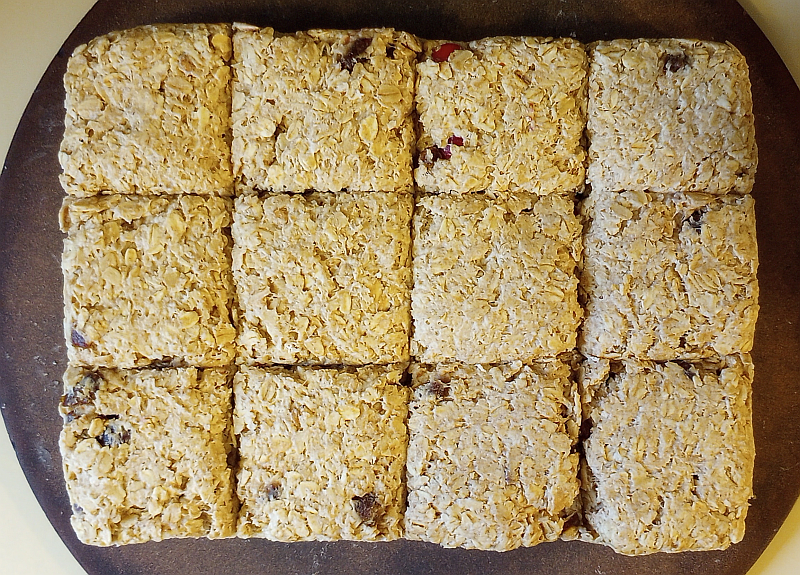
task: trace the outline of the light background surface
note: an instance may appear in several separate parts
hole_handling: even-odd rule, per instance
[[[90,0],[0,0],[0,158],[4,159],[18,122],[31,95],[54,55],[72,30],[95,2]],[[84,571],[62,543],[39,506],[24,477],[9,440],[5,426],[0,424],[0,572],[10,574],[84,575]],[[769,38],[800,85],[800,0],[738,0]],[[800,505],[797,504],[769,547],[748,575],[795,575],[800,572]],[[46,406],[43,410],[54,415],[54,406]]]

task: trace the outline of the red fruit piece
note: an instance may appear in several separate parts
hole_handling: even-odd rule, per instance
[[[446,43],[441,45],[432,52],[431,57],[435,62],[439,63],[447,61],[452,53],[457,50],[461,49],[461,46],[455,43]]]
[[[463,146],[464,144],[463,137],[453,135],[448,138],[448,144],[452,144],[458,146]]]

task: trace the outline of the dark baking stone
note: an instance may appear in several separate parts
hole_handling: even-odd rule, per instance
[[[800,393],[800,158],[800,92],[772,46],[735,0],[653,2],[649,0],[524,2],[517,0],[430,2],[415,0],[396,2],[317,0],[233,1],[145,0],[140,2],[100,0],[60,49],[33,95],[13,140],[0,181],[0,406],[20,463],[43,509],[70,550],[90,574],[310,573],[349,574],[363,573],[560,574],[745,574],[778,530],[800,492]],[[747,520],[747,536],[728,551],[626,558],[600,546],[576,542],[547,544],[506,553],[442,549],[434,545],[403,541],[385,544],[339,543],[278,544],[260,540],[176,540],[108,549],[83,546],[72,534],[57,442],[60,425],[57,406],[66,359],[62,330],[60,255],[62,240],[56,217],[62,199],[57,152],[63,130],[62,79],[68,55],[79,44],[107,31],[156,22],[235,21],[266,25],[287,32],[315,27],[340,28],[390,26],[430,38],[466,40],[499,34],[573,36],[584,42],[620,37],[688,37],[731,42],[745,54],[751,69],[760,160],[754,195],[757,205],[760,258],[761,311],[753,354],[756,366],[754,416],[757,452],[754,499]]]

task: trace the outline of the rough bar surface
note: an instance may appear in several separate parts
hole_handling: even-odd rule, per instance
[[[757,163],[757,153],[748,67],[742,54],[730,44],[673,39],[663,40],[616,40],[590,45],[589,101],[587,134],[590,142],[587,179],[594,190],[637,190],[663,192],[694,191],[721,194],[731,191],[745,193],[752,190]]]
[[[226,537],[235,534],[237,507],[233,492],[233,472],[227,465],[227,457],[234,448],[231,424],[231,393],[227,372],[223,370],[176,369],[123,371],[101,369],[92,371],[69,367],[64,377],[65,391],[60,408],[64,421],[60,444],[67,487],[73,511],[71,523],[79,539],[86,544],[104,546],[154,541],[177,537]]]
[[[621,554],[638,555],[650,553],[724,549],[742,539],[752,486],[754,451],[751,405],[752,362],[747,354],[688,363],[615,362],[590,358],[586,360],[582,382],[585,416],[591,424],[591,433],[584,442],[585,463],[582,467],[584,528],[583,539],[608,545]]]
[[[254,189],[261,191],[301,192],[313,189],[320,191],[408,191],[412,186],[414,60],[419,49],[418,41],[411,35],[389,29],[339,30],[315,30],[289,35],[279,35],[269,28],[261,29],[239,25],[234,34],[233,156],[234,170],[242,194]]]
[[[67,234],[62,258],[65,308],[64,326],[70,364],[124,368],[146,366],[154,363],[203,367],[223,366],[231,362],[234,354],[235,329],[231,322],[232,281],[230,271],[230,242],[227,233],[231,218],[231,201],[223,198],[191,196],[169,197],[114,196],[66,199],[60,212],[61,228]]]
[[[578,284],[576,266],[581,257],[581,229],[572,200],[559,194],[540,196],[529,193],[516,193],[501,199],[482,194],[447,195],[420,197],[414,212],[412,313],[413,321],[412,355],[422,362],[460,361],[467,363],[491,363],[552,357],[575,347],[577,329],[582,315],[577,296]]]
[[[447,547],[462,547],[501,551],[558,539],[568,512],[578,494],[578,454],[572,452],[577,440],[580,403],[576,388],[570,381],[570,368],[559,360],[526,365],[519,362],[497,366],[466,365],[462,364],[411,365],[413,395],[409,411],[409,444],[407,465],[408,505],[405,516],[406,538],[431,542]]]
[[[413,200],[407,193],[338,193],[286,194],[270,195],[263,198],[248,195],[237,197],[233,228],[233,271],[241,309],[238,342],[240,360],[250,364],[296,364],[300,363],[357,365],[407,361],[410,323],[410,224]]]
[[[571,191],[583,186],[585,151],[581,141],[586,122],[587,56],[583,46],[575,40],[526,37],[495,37],[462,44],[445,59],[442,51],[455,44],[427,40],[417,68],[418,80],[415,98],[419,117],[418,166],[415,171],[417,185],[425,192],[530,191],[542,194]]]
[[[370,366],[357,369],[305,368],[241,368],[234,380],[235,405],[234,426],[239,443],[238,495],[242,504],[238,527],[239,537],[262,537],[279,541],[320,540],[393,540],[401,536],[404,501],[403,474],[407,442],[406,421],[409,389],[400,385],[404,366]]]
[[[76,49],[69,61],[64,80],[66,95],[66,128],[59,155],[63,173],[60,178],[66,192],[79,197],[101,193],[230,195],[234,191],[231,164],[231,73],[228,64],[231,57],[231,30],[229,25],[186,24],[144,26],[98,37]]]
[[[581,205],[587,224],[584,239],[585,254],[580,284],[586,295],[586,316],[579,341],[581,351],[587,355],[615,358],[625,357],[659,360],[688,359],[751,351],[758,310],[757,253],[754,202],[751,196],[718,197],[702,194],[683,194],[664,196],[642,192],[594,193]]]

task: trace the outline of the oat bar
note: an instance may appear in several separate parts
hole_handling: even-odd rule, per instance
[[[584,443],[585,463],[582,467],[584,520],[583,539],[611,546],[616,552],[632,555],[665,552],[724,549],[742,539],[752,486],[754,451],[751,406],[752,361],[747,354],[698,361],[660,363],[587,359],[582,380],[586,426],[590,431]]]
[[[530,191],[542,194],[571,191],[583,186],[585,151],[581,143],[586,120],[587,57],[583,46],[575,40],[526,37],[495,37],[464,43],[426,41],[417,70],[418,80],[415,98],[420,130],[417,146],[419,161],[415,173],[417,185],[425,192]]]
[[[571,199],[558,194],[539,196],[529,193],[516,193],[502,199],[476,194],[427,196],[419,199],[414,215],[412,313],[413,320],[412,355],[422,362],[460,361],[467,363],[494,363],[554,356],[575,347],[577,329],[582,313],[577,297],[576,263],[581,258],[580,225]]]
[[[702,194],[681,194],[666,196],[642,192],[592,193],[583,203],[582,209],[587,220],[584,242],[585,250],[581,286],[586,295],[586,315],[579,340],[580,349],[584,354],[614,358],[627,357],[658,360],[687,359],[751,351],[758,311],[757,250],[753,197],[733,195],[718,197]]]
[[[408,360],[408,337],[410,325],[410,221],[413,204],[411,195],[379,192],[341,193],[280,194],[263,197],[248,195],[237,197],[233,229],[233,265],[240,309],[238,345],[240,359],[249,364],[296,364],[301,363],[363,365],[369,363],[389,363]]]
[[[663,40],[614,40],[590,45],[589,101],[587,134],[590,142],[587,178],[593,189],[612,191],[637,190],[663,192],[694,191],[723,194],[729,191],[745,193],[752,189],[757,162],[757,153],[748,67],[742,54],[730,44],[692,40],[667,39]]]
[[[219,538],[235,535],[237,506],[233,493],[233,473],[226,461],[234,449],[231,425],[231,390],[225,370],[209,369],[120,370],[68,368],[64,376],[65,390],[60,409],[64,419],[60,445],[67,488],[72,506],[71,523],[79,539],[86,544],[104,546],[154,541],[177,537],[199,537]]]
[[[242,367],[234,380],[235,406],[234,427],[239,443],[238,495],[241,503],[238,531],[239,537],[262,537],[279,541],[318,540],[394,540],[402,535],[401,522],[404,505],[403,474],[407,443],[406,419],[409,390],[401,385],[403,366],[369,366],[361,368],[260,368]]]
[[[408,191],[412,185],[412,154],[414,131],[412,118],[414,78],[413,63],[419,48],[417,40],[409,34],[388,29],[338,30],[314,30],[283,36],[268,28],[260,29],[239,25],[234,32],[233,166],[241,192],[258,191],[302,192],[313,189],[320,191]]]
[[[72,195],[85,196],[101,193],[230,195],[232,191],[231,153],[230,86],[231,31],[229,25],[189,24],[159,24],[139,27],[98,37],[77,48],[69,60],[64,80],[66,95],[66,126],[59,157],[63,172],[60,179],[65,190]]]
[[[70,365],[128,368],[153,364],[190,365],[201,367],[223,366],[231,362],[234,354],[235,329],[231,322],[230,240],[227,235],[231,217],[230,200],[216,197],[183,196],[171,197],[113,196],[65,199],[60,215],[62,231],[66,232],[62,262],[65,308],[64,326]]]
[[[497,366],[467,365],[461,364],[411,365],[413,395],[409,409],[409,444],[407,461],[408,505],[404,521],[406,538],[431,542],[447,547],[462,547],[503,551],[557,539],[579,491],[577,442],[580,405],[577,389],[570,381],[570,368],[559,360],[528,365],[519,362]]]

